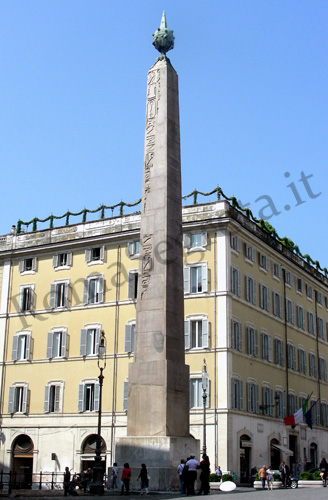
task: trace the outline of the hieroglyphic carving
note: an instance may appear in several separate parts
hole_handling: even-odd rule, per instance
[[[152,267],[153,267],[153,253],[152,234],[144,234],[142,240],[142,250],[143,248],[142,267],[141,285],[142,289],[141,294],[141,300],[146,291],[147,291],[150,279]]]
[[[147,90],[146,117],[145,138],[144,177],[143,206],[143,210],[146,211],[146,205],[147,197],[151,190],[151,169],[153,165],[153,161],[155,149],[156,136],[155,135],[155,120],[157,115],[158,105],[158,101],[160,97],[160,70],[153,70],[148,73]]]

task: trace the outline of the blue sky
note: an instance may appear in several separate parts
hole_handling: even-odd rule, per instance
[[[146,73],[158,56],[151,43],[153,31],[159,26],[162,10],[166,10],[168,24],[175,34],[175,49],[168,54],[179,75],[183,195],[195,189],[207,192],[219,185],[227,195],[248,203],[256,216],[267,217],[280,235],[290,237],[302,250],[328,268],[326,219],[328,168],[328,98],[327,29],[328,5],[326,1],[283,0],[203,1],[140,0],[136,1],[87,0],[25,1],[3,0],[0,4],[0,159],[1,165],[0,234],[8,233],[19,218],[24,220],[88,208],[95,209],[101,204],[111,205],[120,201],[133,202],[141,196],[146,86]]]

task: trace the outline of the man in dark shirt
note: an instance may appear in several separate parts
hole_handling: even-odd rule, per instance
[[[65,467],[64,478],[63,482],[64,486],[64,496],[67,496],[68,492],[71,475],[69,468],[70,467]]]

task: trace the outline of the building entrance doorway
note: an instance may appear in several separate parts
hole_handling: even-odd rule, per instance
[[[85,471],[89,468],[92,470],[95,464],[95,454],[97,435],[93,434],[87,437],[84,441],[82,445],[81,464],[81,470]],[[103,469],[103,473],[106,474],[106,444],[103,438],[101,438],[101,460],[102,458],[101,464]]]
[[[274,445],[278,445],[279,444],[277,439],[272,439],[270,443],[270,464],[273,470],[279,470],[280,462],[281,464],[280,455],[280,450],[274,447]]]
[[[240,439],[240,483],[250,483],[250,452],[252,444],[250,437],[246,435],[242,435]]]
[[[34,446],[32,441],[29,436],[24,434],[17,437],[13,443],[12,449],[13,459],[13,487],[16,489],[32,489],[33,458],[33,454]]]

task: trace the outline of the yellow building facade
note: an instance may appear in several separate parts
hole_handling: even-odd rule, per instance
[[[328,330],[328,281],[323,275],[262,230],[226,201],[183,207],[185,311],[185,344],[186,362],[190,367],[190,432],[196,438],[203,439],[203,404],[201,378],[204,358],[209,376],[206,416],[207,448],[211,463],[236,474],[238,482],[247,482],[252,465],[272,464],[276,469],[282,459],[298,469],[311,461],[316,466],[328,448],[328,395],[327,388]],[[102,407],[102,456],[107,468],[115,461],[115,441],[126,434],[128,364],[133,360],[138,270],[140,214],[128,215],[28,233],[6,235],[0,238],[0,294],[1,426],[0,460],[4,471],[19,471],[24,467],[34,473],[63,471],[66,465],[77,471],[93,464],[99,400],[97,351],[102,331],[106,339],[106,363]],[[293,428],[284,425],[283,418],[298,409],[310,394],[309,406],[318,400],[312,411],[313,430],[304,422]],[[161,258],[159,248],[156,257]]]

